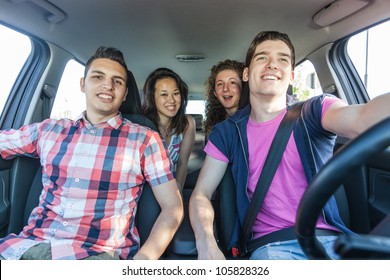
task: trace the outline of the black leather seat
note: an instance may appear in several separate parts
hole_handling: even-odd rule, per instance
[[[159,205],[154,196],[150,186],[146,183],[143,189],[143,192],[139,201],[136,217],[136,223],[142,245],[145,242],[161,210]],[[156,131],[158,131],[154,123],[148,118],[141,114],[141,101],[139,91],[133,75],[131,71],[128,71],[128,81],[127,85],[128,89],[128,94],[126,100],[121,105],[119,110],[122,114],[123,117],[131,121],[131,122],[146,126]]]
[[[236,189],[235,187],[231,169],[231,165],[228,165],[224,175],[219,185],[214,197],[215,220],[216,232],[216,237],[218,241],[220,248],[227,258],[232,257],[229,249],[229,243],[231,238],[234,233],[234,225],[238,218],[238,215],[236,205]]]

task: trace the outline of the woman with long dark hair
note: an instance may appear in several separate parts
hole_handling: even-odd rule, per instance
[[[171,159],[176,171],[176,179],[180,190],[182,191],[187,173],[187,168],[188,162],[195,139],[195,122],[192,116],[185,114],[186,108],[188,101],[188,87],[178,74],[167,68],[158,68],[151,73],[147,78],[143,89],[144,95],[143,114],[153,121],[158,129],[162,137],[165,141],[169,150]]]

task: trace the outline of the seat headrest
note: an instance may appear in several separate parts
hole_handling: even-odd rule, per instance
[[[128,93],[125,101],[123,101],[119,109],[119,110],[122,114],[140,114],[141,112],[141,101],[137,85],[134,77],[132,72],[128,70],[127,72],[128,76],[127,83]]]

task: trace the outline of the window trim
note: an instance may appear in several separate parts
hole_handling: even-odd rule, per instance
[[[17,77],[6,102],[2,113],[2,117],[0,121],[0,126],[2,129],[15,128],[21,127],[24,123],[27,110],[31,103],[34,94],[44,71],[49,62],[50,56],[50,50],[48,45],[44,41],[33,38],[30,37],[31,45],[31,52]]]
[[[345,95],[349,104],[359,104],[368,102],[369,98],[365,86],[361,80],[359,75],[348,54],[347,49],[348,39],[354,35],[352,35],[335,42],[329,52],[329,61],[332,67],[343,90],[346,94]]]

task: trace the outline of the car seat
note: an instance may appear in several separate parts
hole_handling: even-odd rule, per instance
[[[159,205],[152,192],[151,188],[148,183],[145,183],[142,194],[139,201],[135,222],[140,236],[141,245],[145,242],[161,210]],[[158,131],[154,123],[148,118],[141,114],[141,101],[139,91],[134,77],[131,71],[128,71],[128,79],[127,84],[128,90],[128,94],[125,101],[121,105],[119,111],[121,112],[123,117],[131,121],[131,122],[146,126],[156,131]]]
[[[233,234],[238,234],[234,232],[234,226],[238,221],[238,214],[236,204],[236,190],[232,173],[231,168],[231,164],[229,164],[226,169],[225,173],[215,193],[213,203],[214,208],[215,212],[215,233],[217,241],[221,250],[224,254],[226,258],[231,258],[232,256],[230,249],[229,243]]]

